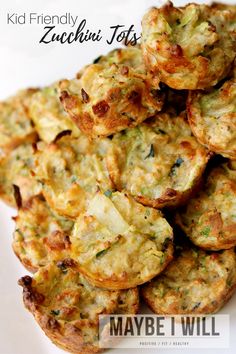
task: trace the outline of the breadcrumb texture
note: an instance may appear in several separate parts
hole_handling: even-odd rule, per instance
[[[99,348],[98,339],[99,332],[98,323],[98,316],[102,314],[133,314],[137,313],[139,305],[138,288],[128,290],[118,291],[112,291],[104,290],[91,286],[79,272],[74,261],[70,259],[66,259],[56,264],[51,264],[46,267],[42,268],[34,275],[33,279],[27,275],[18,282],[23,288],[23,297],[25,306],[34,316],[36,320],[48,337],[59,347],[71,353],[80,354],[87,354],[100,352],[103,350]]]
[[[198,186],[200,180],[210,155],[208,151],[200,145],[192,134],[184,115],[177,116],[171,113],[161,113],[147,123],[143,123],[138,127],[126,130],[114,136],[112,140],[112,146],[107,156],[107,165],[109,172],[111,178],[118,190],[122,190],[126,191],[130,194],[138,201],[146,205],[158,208],[169,206],[176,206],[184,203]]]
[[[236,49],[236,13],[235,6],[214,6],[200,5],[192,3],[180,8],[175,7],[169,2],[161,8],[151,8],[143,18],[142,25],[142,47],[144,59],[148,70],[153,75],[154,79],[157,77],[169,86],[176,89],[187,89],[191,90],[208,88],[215,85],[227,75],[230,70],[235,57]]]
[[[225,82],[218,88],[213,88],[208,92],[198,91],[190,92],[189,94],[187,106],[188,106],[188,117],[191,128],[198,141],[213,151],[224,156],[236,160],[236,78],[234,78]]]
[[[13,244],[13,250],[23,265],[31,272],[35,272],[41,267],[47,265],[52,260],[57,260],[69,257],[70,247],[70,235],[73,225],[72,221],[57,215],[51,210],[42,196],[34,196],[18,211],[18,216],[14,218],[16,224],[15,228]]]
[[[32,98],[30,106],[30,115],[35,125],[37,131],[41,139],[47,143],[54,141],[58,134],[66,130],[71,130],[74,136],[78,137],[80,135],[80,131],[76,125],[72,121],[69,116],[65,111],[60,101],[59,96],[59,92],[58,81],[52,85],[44,88],[35,93]]]
[[[99,188],[104,191],[112,188],[112,184],[109,178],[104,161],[104,156],[106,153],[109,139],[105,139],[94,141],[89,140],[86,136],[82,135],[78,138],[74,138],[69,135],[59,137],[55,142],[48,145],[38,145],[38,151],[35,157],[35,169],[34,167],[35,178],[42,183],[42,191],[50,207],[61,215],[71,218],[75,218],[86,209],[88,202],[92,198]]]
[[[177,257],[160,276],[143,287],[142,294],[146,302],[155,313],[160,314],[208,314],[217,312],[229,299],[235,291],[236,285],[236,258],[234,249],[226,250],[219,253],[215,252],[206,252],[199,249],[190,248],[182,250]]]
[[[26,143],[28,141],[32,142],[36,141],[37,135],[35,130],[32,124],[31,118],[29,112],[29,106],[33,95],[38,89],[27,89],[20,91],[14,96],[4,101],[0,102],[0,159],[22,143]]]
[[[41,189],[41,184],[36,181],[32,176],[31,171],[33,167],[34,157],[34,149],[31,143],[25,143],[20,145],[16,148],[7,154],[0,162],[0,198],[12,207],[16,207],[16,202],[14,194],[14,190],[13,185],[17,186],[20,191],[21,201],[22,203],[26,202],[29,198],[40,193]]]
[[[142,62],[140,48],[127,48],[117,50],[103,57],[94,64],[89,65],[82,70],[77,79],[62,81],[60,85],[61,91],[61,100],[67,112],[83,132],[89,136],[107,136],[129,127],[135,126],[162,109],[163,101],[163,95],[159,89],[153,89],[147,77],[146,71]]]
[[[118,192],[111,193],[108,197],[99,191],[90,204],[88,209],[85,214],[80,216],[75,223],[71,238],[72,248],[72,253],[78,264],[80,270],[94,285],[110,289],[122,289],[134,287],[148,281],[161,272],[172,259],[173,247],[172,243],[173,239],[173,234],[172,229],[162,215],[161,212],[151,208],[145,207],[138,203],[132,198]]]
[[[176,221],[178,224],[185,232],[194,244],[204,249],[215,250],[227,249],[236,246],[236,170],[232,170],[229,165],[223,163],[223,165],[212,170],[208,177],[204,187],[195,198],[193,198],[188,202],[187,206],[177,213],[176,217]]]

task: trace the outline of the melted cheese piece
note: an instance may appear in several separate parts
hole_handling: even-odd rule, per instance
[[[108,197],[99,193],[96,195],[87,211],[79,216],[75,223],[71,238],[73,256],[78,262],[79,268],[84,275],[95,285],[110,289],[123,289],[136,286],[149,280],[161,272],[172,258],[172,246],[173,234],[170,226],[159,211],[151,208],[147,208],[136,202],[130,197],[118,192],[114,192]]]
[[[111,200],[101,193],[97,193],[96,195],[89,204],[88,210],[86,212],[87,215],[90,215],[95,217],[99,222],[100,223],[107,227],[112,233],[117,234],[122,234],[128,231],[129,227],[128,223],[125,221],[114,205]]]

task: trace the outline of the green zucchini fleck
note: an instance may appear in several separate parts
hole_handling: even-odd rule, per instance
[[[209,226],[205,227],[200,233],[200,235],[207,237],[209,236],[211,229]]]
[[[60,310],[51,310],[51,314],[57,316],[60,314]]]
[[[181,157],[179,157],[172,166],[170,171],[169,176],[171,177],[176,175],[176,168],[180,167],[184,161]]]
[[[145,158],[145,160],[148,158],[156,156],[155,155],[155,153],[153,144],[151,144],[150,148],[150,152],[148,154]]]
[[[96,258],[98,258],[102,256],[107,253],[107,252],[109,248],[99,251],[96,255]]]
[[[105,196],[109,198],[112,196],[112,191],[110,190],[106,190],[104,193]]]

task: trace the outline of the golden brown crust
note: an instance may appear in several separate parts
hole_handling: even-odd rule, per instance
[[[209,152],[200,145],[192,135],[189,126],[186,121],[184,115],[178,116],[167,113],[160,113],[153,120],[149,122],[115,135],[112,140],[112,146],[107,156],[107,165],[110,176],[117,189],[125,191],[132,195],[135,199],[143,204],[157,208],[168,207],[183,204],[193,193],[198,188],[205,167],[210,156]]]
[[[69,116],[65,111],[60,101],[59,96],[59,92],[58,81],[50,86],[43,88],[34,94],[29,107],[30,115],[35,125],[37,131],[41,139],[47,143],[51,142],[62,132],[66,130],[72,130],[72,135],[77,137],[81,134],[78,128],[71,120]]]
[[[71,237],[71,244],[72,254],[78,263],[78,267],[81,273],[85,275],[90,281],[94,285],[109,289],[125,289],[134,287],[148,281],[161,272],[172,259],[173,247],[173,236],[172,229],[160,212],[154,209],[145,207],[138,203],[132,198],[118,192],[110,193],[109,196],[99,192],[90,203],[87,211],[76,220]]]
[[[35,275],[23,277],[19,282],[23,289],[23,302],[45,333],[59,347],[74,354],[89,354],[104,351],[99,346],[99,314],[137,314],[139,306],[139,284],[146,303],[156,314],[204,314],[216,312],[229,300],[236,288],[236,207],[236,7],[222,4],[203,5],[191,4],[177,9],[169,2],[160,9],[152,8],[143,19],[142,46],[120,48],[98,58],[91,64],[82,69],[73,80],[63,80],[42,89],[27,89],[0,104],[0,198],[18,209],[12,248],[25,268]],[[195,245],[184,244],[182,235],[183,247],[176,247],[175,255],[173,230],[158,208],[175,208],[186,204],[176,212],[175,222]],[[233,160],[209,171],[206,184],[202,185],[205,168],[214,151]],[[167,217],[174,217],[173,211]]]
[[[200,91],[190,92],[187,103],[189,123],[194,134],[200,143],[204,145],[212,151],[232,159],[236,159],[236,79],[234,78],[223,83],[220,88],[213,88],[208,92]]]
[[[50,261],[64,258],[69,256],[70,248],[70,233],[73,226],[73,222],[69,220],[59,216],[52,212],[42,196],[38,195],[38,196],[33,197],[19,209],[17,217],[14,218],[16,224],[15,228],[13,244],[12,244],[14,252],[26,269],[32,272],[36,272],[41,267],[47,265]]]
[[[61,93],[61,100],[66,110],[75,122],[84,133],[91,137],[102,136],[107,136],[126,128],[138,125],[139,123],[158,112],[162,107],[163,99],[161,91],[157,89],[153,90],[149,83],[144,66],[140,64],[141,52],[139,48],[125,48],[118,51],[114,51],[94,64],[89,65],[80,73],[79,78],[71,81],[65,80],[60,83]]]
[[[176,207],[176,205],[180,206],[186,203],[187,200],[194,194],[195,190],[197,190],[199,185],[201,182],[201,180],[197,180],[196,183],[195,187],[187,192],[181,193],[174,191],[176,190],[168,189],[166,192],[161,198],[155,199],[151,199],[140,196],[135,197],[136,200],[144,205],[159,209],[160,208],[161,209],[165,207],[172,208],[172,207]]]
[[[42,191],[50,207],[61,215],[74,219],[85,210],[88,202],[100,187],[101,191],[112,190],[112,184],[105,166],[104,159],[109,143],[109,139],[104,139],[92,141],[83,134],[78,138],[71,137],[65,131],[66,135],[61,134],[55,141],[47,146],[39,146],[39,150],[36,155],[34,172],[36,179],[40,180],[43,184]]]
[[[40,193],[41,189],[41,185],[32,177],[31,170],[33,167],[33,161],[34,149],[30,143],[26,143],[20,145],[16,148],[7,154],[0,162],[0,198],[4,200],[8,204],[13,207],[17,207],[16,202],[14,195],[13,185],[17,186],[20,192],[21,198],[23,203],[27,201],[31,197]]]
[[[167,268],[161,275],[151,282],[143,287],[142,294],[148,305],[156,314],[207,314],[217,312],[230,298],[234,292],[236,287],[236,258],[234,249],[227,250],[220,253],[215,252],[207,253],[203,250],[191,248],[181,250],[179,255]]]
[[[148,69],[155,79],[157,77],[169,86],[176,89],[202,89],[213,86],[227,75],[235,58],[236,45],[235,30],[235,11],[230,8],[226,8],[222,9],[205,5],[189,4],[184,7],[178,8],[174,7],[172,3],[169,2],[162,7],[150,9],[143,19],[142,24],[142,49],[145,62]]]
[[[16,95],[10,98],[5,101],[0,102],[0,158],[7,154],[18,146],[23,143],[30,142],[35,142],[37,139],[37,134],[33,126],[29,112],[29,106],[33,95],[38,89],[27,89],[25,90],[19,91]]]
[[[236,171],[225,164],[212,170],[210,174],[208,175],[206,183],[202,190],[193,198],[189,202],[184,208],[177,213],[175,219],[177,224],[181,227],[191,240],[195,244],[203,249],[214,250],[228,249],[236,246],[236,217],[235,213],[236,203]]]
[[[88,283],[83,276],[79,273],[75,262],[70,259],[66,259],[56,264],[51,264],[46,267],[42,268],[35,274],[33,279],[28,276],[22,278],[19,283],[23,288],[23,297],[25,306],[34,316],[36,320],[49,338],[58,346],[72,353],[81,354],[88,353],[96,353],[101,351],[98,345],[98,318],[99,314],[112,314],[124,313],[124,308],[126,313],[133,314],[137,313],[139,305],[138,288],[121,291],[111,291],[95,288]]]

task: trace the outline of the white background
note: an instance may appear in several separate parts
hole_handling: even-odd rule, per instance
[[[0,100],[12,94],[18,89],[31,86],[32,87],[45,85],[61,78],[69,78],[74,76],[81,66],[91,61],[99,55],[112,49],[111,46],[106,45],[105,41],[94,43],[63,45],[59,44],[41,45],[38,42],[43,32],[43,26],[37,25],[6,25],[6,12],[12,13],[35,12],[47,14],[63,14],[70,11],[73,15],[78,15],[80,19],[86,18],[90,29],[96,31],[101,27],[105,38],[110,36],[109,27],[116,24],[135,25],[135,29],[139,33],[142,14],[151,6],[160,4],[160,1],[148,0],[63,0],[58,1],[52,0],[42,0],[38,1],[26,0],[0,0]],[[11,218],[16,212],[0,203],[0,354],[58,354],[63,352],[53,346],[37,325],[30,314],[24,308],[22,302],[21,289],[17,284],[17,280],[26,273],[14,255],[11,249],[12,235],[14,224]],[[236,353],[236,295],[220,312],[231,316],[231,349],[205,349],[203,354],[220,353]],[[180,349],[166,349],[146,350],[141,351],[152,354],[157,352],[166,354],[180,353]],[[111,353],[135,353],[139,350],[127,350],[111,350]],[[192,350],[185,349],[186,354],[198,353],[200,349]],[[185,1],[175,1],[175,4],[183,4]],[[64,25],[63,29],[68,30],[68,26]],[[227,1],[234,4],[235,0]],[[118,43],[112,46],[117,47]]]

